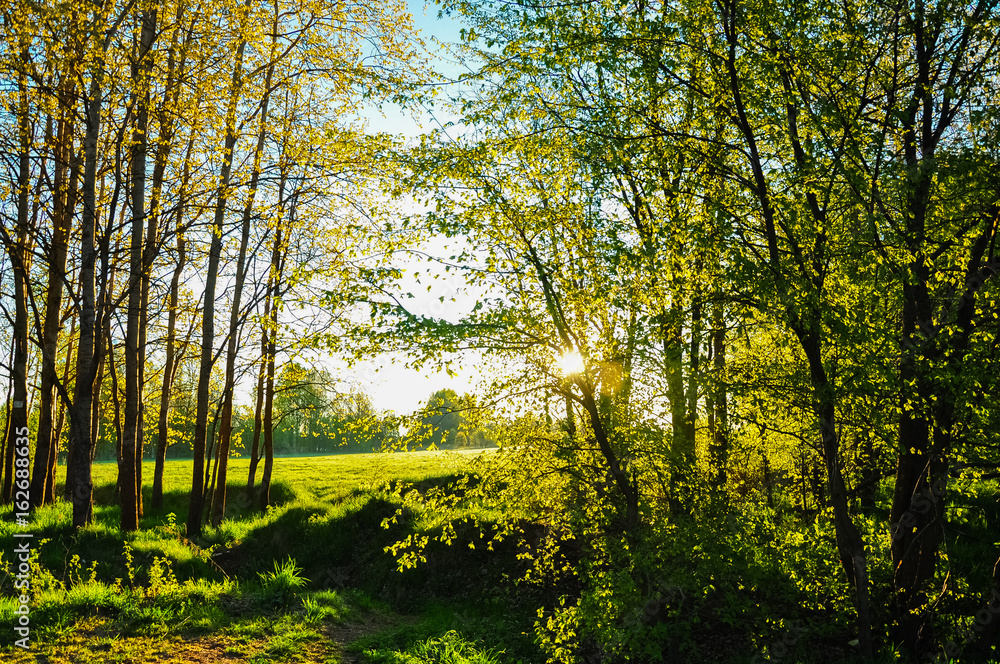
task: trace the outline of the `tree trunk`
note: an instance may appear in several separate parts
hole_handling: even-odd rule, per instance
[[[4,238],[13,273],[13,293],[15,308],[12,345],[13,358],[11,364],[12,402],[7,424],[6,441],[2,462],[3,483],[0,498],[5,505],[13,500],[14,456],[16,439],[28,435],[28,401],[27,378],[28,346],[28,315],[27,304],[28,275],[30,267],[29,220],[30,156],[32,138],[29,120],[29,105],[27,81],[24,72],[19,72],[18,81],[19,95],[18,118],[19,150],[18,154],[17,227],[16,243],[4,233]],[[27,49],[22,49],[21,58],[26,63],[29,56]]]
[[[700,348],[702,329],[702,303],[700,290],[695,290],[692,297],[691,324],[691,336],[688,361],[689,365],[689,371],[686,389],[686,410],[683,421],[684,452],[688,459],[688,465],[693,468],[696,463],[696,436],[698,393],[700,385]],[[696,265],[696,271],[701,270]]]
[[[64,106],[58,125],[56,140],[56,168],[54,184],[53,231],[52,242],[49,250],[48,283],[46,294],[45,320],[43,324],[40,387],[41,399],[35,458],[33,465],[31,485],[31,500],[33,508],[44,505],[52,458],[55,454],[58,432],[54,432],[54,414],[56,394],[56,360],[59,330],[61,326],[62,296],[66,273],[65,269],[77,178],[77,164],[67,106],[69,93],[63,85],[61,100]]]
[[[132,139],[131,160],[130,164],[132,209],[129,276],[124,365],[125,377],[125,404],[120,474],[121,525],[123,532],[138,529],[141,510],[141,466],[143,454],[143,383],[145,358],[143,317],[142,313],[147,299],[143,297],[143,287],[148,288],[148,281],[145,277],[146,265],[143,254],[143,235],[146,219],[146,162],[148,147],[148,122],[150,102],[149,86],[153,62],[152,45],[156,37],[157,7],[153,6],[141,12],[141,26],[138,50],[132,69],[132,81],[136,103],[136,116]]]
[[[209,386],[214,361],[213,357],[215,338],[214,326],[216,287],[222,247],[223,230],[234,147],[237,141],[236,128],[236,112],[241,90],[242,64],[246,43],[242,39],[237,49],[226,118],[226,135],[217,193],[217,202],[212,230],[212,239],[207,267],[203,311],[202,340],[197,395],[192,486],[187,524],[187,533],[190,538],[201,534],[204,508],[204,479],[206,447],[208,434]]]
[[[712,383],[711,403],[709,411],[712,415],[713,424],[710,428],[712,437],[711,456],[715,476],[713,482],[717,490],[723,495],[727,481],[728,445],[728,416],[726,378],[725,374],[726,336],[723,305],[718,299],[713,305],[712,322],[712,346],[714,377]]]
[[[274,429],[273,418],[276,344],[278,313],[277,297],[280,292],[280,285],[284,263],[283,252],[282,228],[280,222],[275,232],[274,249],[272,253],[271,269],[272,281],[270,318],[265,322],[265,347],[264,360],[265,366],[263,426],[264,440],[264,467],[261,480],[261,488],[259,498],[259,508],[264,511],[270,503],[270,489],[273,467],[273,437]],[[281,189],[283,193],[284,178]]]
[[[635,536],[639,523],[638,498],[638,489],[630,480],[621,465],[618,457],[611,445],[608,433],[601,418],[594,396],[593,388],[585,377],[579,377],[575,381],[582,394],[582,404],[590,419],[591,430],[593,434],[620,496],[625,503],[623,513],[623,533],[630,539]]]
[[[123,453],[123,424],[120,383],[115,358],[114,346],[109,338],[106,353],[112,381],[112,404],[114,409],[113,422],[115,433],[115,439],[116,459],[119,471],[116,486],[116,496],[120,501],[122,481]]]
[[[74,407],[73,402],[67,405],[64,399],[60,399],[57,403],[57,416],[54,431],[55,449],[49,460],[49,469],[46,475],[45,494],[45,504],[51,504],[56,501],[55,481],[58,451],[64,430],[67,412]],[[62,384],[68,392],[70,384],[70,370],[73,359],[74,345],[76,341],[76,318],[70,314],[70,327],[68,335],[66,352],[63,367]]]
[[[179,283],[186,261],[186,248],[183,232],[178,228],[177,245],[178,260],[172,276],[168,304],[168,317],[166,343],[166,357],[161,388],[158,422],[158,435],[155,461],[152,503],[155,509],[163,508],[163,477],[169,434],[170,395],[175,371],[176,323],[179,294]]]
[[[842,567],[854,592],[854,602],[857,613],[859,649],[865,659],[871,660],[872,646],[870,597],[868,588],[867,557],[863,540],[850,514],[846,488],[843,478],[839,456],[839,441],[836,425],[834,386],[830,382],[823,365],[818,332],[818,316],[812,316],[815,328],[807,332],[797,328],[796,333],[809,365],[814,407],[820,426],[823,450],[834,520],[836,540]]]
[[[163,507],[163,475],[169,436],[170,395],[175,372],[176,324],[180,278],[186,263],[186,250],[182,220],[190,171],[190,164],[193,141],[193,131],[184,163],[179,193],[176,226],[177,261],[171,280],[167,311],[166,357],[161,384],[153,480],[152,503],[155,510]],[[160,132],[154,163],[150,210],[151,214],[144,260],[147,267],[144,277],[144,303],[148,303],[150,270],[155,253],[156,226],[161,215],[160,202],[164,176],[175,133],[174,113],[178,106],[181,86],[176,83],[177,71],[183,73],[187,46],[192,32],[187,30],[181,50],[181,60],[177,63],[178,41],[185,6],[185,2],[179,2],[176,11],[175,27],[167,57],[167,74],[163,97],[167,100],[158,109]],[[147,309],[143,307],[143,336],[145,336]]]
[[[235,282],[231,307],[226,359],[224,397],[220,427],[218,459],[218,475],[213,505],[212,523],[217,526],[225,516],[228,462],[232,433],[233,396],[235,385],[235,366],[237,355],[237,345],[241,324],[240,308],[246,277],[246,259],[253,205],[260,177],[260,164],[267,134],[267,116],[274,65],[273,58],[277,27],[277,13],[272,28],[272,61],[267,70],[264,83],[264,94],[261,104],[259,133],[254,155],[249,189],[242,219],[242,229]]]
[[[860,504],[863,512],[869,513],[875,508],[878,485],[881,477],[879,470],[879,464],[874,445],[873,435],[871,431],[862,432],[861,451],[862,484],[860,494]]]
[[[270,275],[266,287],[262,328],[261,355],[255,402],[254,428],[252,440],[252,447],[249,462],[248,478],[246,490],[246,499],[247,505],[252,506],[256,502],[254,493],[257,467],[260,460],[260,438],[262,430],[262,420],[264,400],[264,389],[267,369],[268,327],[270,319],[271,293],[272,285]],[[272,264],[274,259],[272,253]]]
[[[906,248],[912,257],[904,273],[901,331],[899,453],[890,523],[892,533],[891,552],[894,575],[895,602],[892,608],[895,622],[894,644],[917,656],[930,644],[930,637],[923,628],[930,625],[925,582],[933,577],[941,535],[943,505],[929,489],[934,465],[941,466],[948,450],[932,448],[931,431],[933,424],[910,406],[910,402],[928,403],[934,391],[933,384],[923,375],[921,364],[930,348],[933,320],[933,305],[928,288],[931,267],[925,257],[927,211],[933,168],[934,144],[916,124],[918,101],[913,107],[914,113],[902,118],[908,199],[905,214]],[[927,65],[930,53],[918,53],[919,62],[917,87],[925,86],[930,93]],[[915,18],[917,49],[923,51],[923,16]],[[917,89],[915,99],[926,100],[924,91]],[[924,108],[928,121],[934,109]]]
[[[92,517],[92,502],[93,486],[91,472],[92,451],[94,444],[92,421],[92,405],[99,397],[94,395],[97,366],[95,362],[95,349],[97,345],[95,275],[97,254],[95,237],[96,217],[96,186],[99,138],[103,99],[103,62],[99,60],[95,68],[87,108],[87,127],[84,145],[83,209],[81,219],[80,311],[80,336],[77,355],[76,387],[73,404],[69,408],[70,424],[69,447],[67,462],[67,489],[72,495],[74,528],[88,525]]]

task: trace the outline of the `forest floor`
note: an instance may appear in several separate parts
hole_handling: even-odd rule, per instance
[[[482,591],[470,594],[467,575],[424,570],[399,574],[392,556],[383,550],[403,532],[381,524],[398,509],[386,487],[404,482],[421,489],[446,482],[464,470],[476,454],[465,451],[276,458],[271,496],[274,507],[263,513],[250,509],[242,485],[229,484],[227,519],[192,542],[180,534],[191,462],[169,461],[166,466],[164,508],[153,510],[147,492],[141,530],[124,536],[117,528],[119,513],[114,504],[115,465],[94,465],[96,524],[78,533],[70,527],[70,507],[64,502],[37,511],[28,529],[32,534],[32,584],[30,649],[14,647],[15,606],[10,550],[0,551],[0,661],[15,663],[121,663],[297,662],[315,664],[441,661],[490,664],[506,653],[524,652],[511,661],[531,661],[530,640],[517,631],[510,635],[512,599],[502,591],[487,599]],[[233,459],[229,477],[246,478],[247,461]],[[2,541],[11,542],[14,524],[0,523]],[[521,610],[523,629],[530,629],[531,615]],[[146,464],[145,477],[152,477],[152,464]]]
[[[473,520],[485,525],[506,507],[469,503],[447,538],[440,517],[426,501],[427,496],[456,495],[451,483],[476,471],[477,454],[441,452],[277,458],[269,509],[261,513],[245,498],[246,459],[232,460],[225,520],[191,540],[183,535],[191,461],[167,462],[163,508],[153,509],[148,491],[140,530],[121,533],[113,464],[95,465],[95,524],[78,531],[71,526],[71,507],[65,500],[36,511],[24,531],[6,517],[0,529],[0,663],[29,664],[272,662],[314,664],[532,664],[547,659],[536,637],[554,624],[540,616],[580,592],[578,586],[517,583],[528,569],[522,546],[538,545],[540,523],[525,522],[525,541],[510,538],[492,548],[481,546]],[[655,541],[660,575],[647,598],[612,586],[611,599],[633,602],[624,619],[659,640],[648,661],[733,664],[760,662],[838,664],[854,660],[850,606],[845,584],[839,581],[832,531],[821,521],[784,506],[780,512],[746,501],[722,523],[680,523]],[[949,555],[955,566],[976,571],[968,587],[977,588],[992,570],[975,563],[992,559],[992,511],[1000,508],[996,484],[969,487],[967,503],[962,542],[950,542]],[[30,650],[15,647],[17,615],[15,532],[30,532]],[[402,540],[429,537],[419,565],[403,570],[392,550]],[[974,590],[956,597],[953,614],[975,616],[979,600]],[[883,517],[862,520],[868,542],[884,546]],[[580,647],[580,661],[603,661],[605,641]],[[891,570],[872,556],[873,587],[886,587]],[[888,648],[879,655],[878,663],[903,661]],[[631,638],[621,630],[600,638]]]
[[[269,627],[247,623],[235,623],[209,634],[187,633],[182,627],[175,630],[180,633],[140,634],[126,634],[112,621],[97,619],[83,620],[58,633],[48,632],[46,641],[34,644],[28,651],[17,648],[3,650],[3,661],[13,664],[92,664],[96,662],[115,664],[200,664],[238,662],[287,662],[333,664],[339,662],[350,664],[379,657],[380,653],[374,650],[364,653],[355,644],[414,622],[412,617],[354,619],[335,624],[325,623],[303,627],[284,624],[278,616],[275,624]]]

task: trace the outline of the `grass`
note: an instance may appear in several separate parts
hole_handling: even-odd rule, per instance
[[[142,530],[126,534],[119,531],[117,506],[97,506],[95,524],[76,532],[71,526],[71,506],[64,502],[35,511],[31,524],[31,653],[13,647],[16,603],[10,546],[0,552],[0,662],[270,662],[390,664],[523,664],[544,660],[545,637],[561,635],[556,608],[583,596],[576,581],[516,586],[510,581],[526,570],[522,545],[510,540],[488,550],[469,521],[474,517],[488,528],[500,507],[469,501],[444,544],[439,516],[427,502],[392,489],[408,482],[422,497],[436,495],[471,466],[468,454],[421,452],[401,454],[276,459],[271,508],[261,513],[241,499],[246,460],[234,460],[227,520],[192,539],[182,533],[191,461],[167,462],[164,507],[151,510],[148,491]],[[624,606],[619,616],[601,617],[579,649],[580,657],[594,659],[608,643],[649,650],[649,660],[748,662],[766,652],[787,662],[824,663],[850,661],[851,615],[845,583],[838,576],[831,526],[746,502],[737,518],[718,522],[678,521],[648,534],[631,554],[656,573],[647,587],[628,588],[628,573],[611,564],[595,570],[596,590]],[[974,562],[988,558],[997,509],[995,484],[967,490],[963,508],[952,519],[962,532],[947,543],[952,560]],[[407,538],[430,537],[421,565],[400,572],[390,547]],[[966,616],[967,629],[981,602],[974,585],[953,594],[951,615]],[[114,503],[114,466],[95,467],[95,492],[101,505]],[[884,545],[886,536],[876,520],[858,520],[871,547]],[[892,570],[873,564],[870,571],[877,587],[885,587]],[[0,537],[9,543],[16,526],[0,520]],[[575,564],[574,544],[559,552],[569,567]],[[527,523],[526,539],[542,537],[539,524]],[[891,652],[879,662],[900,661]],[[975,568],[986,579],[990,570]]]
[[[367,661],[499,662],[506,649],[530,652],[530,644],[518,630],[508,633],[510,605],[494,602],[486,613],[479,605],[470,621],[468,575],[440,572],[461,566],[456,556],[469,557],[457,547],[434,567],[399,573],[385,547],[433,521],[433,516],[414,512],[385,529],[382,524],[402,506],[400,497],[387,489],[391,482],[408,482],[424,488],[443,485],[468,465],[468,453],[420,452],[391,455],[381,454],[276,458],[269,510],[257,513],[242,497],[248,462],[237,458],[231,462],[227,519],[217,527],[206,526],[200,537],[187,539],[180,524],[186,514],[191,461],[168,461],[164,470],[164,507],[152,510],[150,487],[144,488],[145,511],[139,531],[125,534],[118,529],[119,511],[114,505],[115,464],[95,464],[95,524],[76,532],[71,526],[71,506],[65,502],[37,510],[32,519],[31,652],[12,647],[15,603],[10,553],[0,551],[0,631],[0,660],[21,663],[44,657],[51,662],[95,660],[113,662],[156,661],[338,662],[345,655]],[[17,528],[11,521],[2,521],[0,531],[6,542]],[[489,566],[474,560],[469,569],[481,572]],[[144,479],[152,479],[152,463],[145,463]],[[531,623],[526,613],[523,629]]]
[[[272,482],[281,486],[294,486],[297,494],[307,494],[319,500],[336,500],[359,488],[369,487],[391,479],[417,482],[456,473],[465,468],[471,456],[470,452],[454,451],[425,451],[395,454],[352,454],[306,457],[279,457],[275,459]],[[164,472],[165,492],[188,491],[191,485],[192,460],[171,460],[166,462]],[[113,488],[117,475],[117,464],[112,462],[94,464],[93,469],[94,486]],[[230,486],[245,486],[249,468],[249,458],[234,458],[228,463]],[[150,500],[154,465],[151,460],[143,463],[144,495]],[[257,469],[258,483],[263,469],[262,462]]]

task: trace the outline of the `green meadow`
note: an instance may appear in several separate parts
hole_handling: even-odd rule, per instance
[[[19,664],[95,662],[140,663],[279,662],[385,664],[512,664],[548,661],[584,661],[598,649],[579,648],[570,658],[553,651],[574,636],[570,627],[552,617],[582,592],[576,570],[586,569],[585,550],[602,541],[548,536],[561,513],[540,508],[552,487],[523,477],[523,469],[511,463],[510,451],[426,452],[276,458],[270,508],[261,513],[245,501],[246,459],[232,461],[226,518],[193,541],[184,536],[191,461],[167,462],[163,509],[146,508],[140,530],[123,534],[115,498],[116,464],[95,465],[95,523],[74,531],[67,500],[37,510],[30,523],[30,650],[15,647],[17,565],[13,521],[0,521],[0,661]],[[591,628],[608,630],[604,643],[616,644],[614,628],[649,652],[638,661],[838,663],[853,661],[847,584],[836,580],[834,534],[791,506],[745,500],[720,520],[683,519],[656,533],[635,555],[657,556],[649,564],[659,574],[648,599],[634,593],[622,626],[607,618]],[[955,569],[972,569],[955,614],[975,616],[979,603],[975,589],[987,581],[991,570],[980,564],[991,552],[998,486],[995,481],[976,481],[963,487],[963,532],[946,543]],[[883,548],[889,539],[875,517],[863,520],[866,539]],[[873,568],[873,586],[885,586],[893,572],[884,564]],[[523,495],[537,490],[535,507],[510,501],[510,491]],[[621,581],[621,569],[589,568],[612,583]],[[885,651],[876,662],[905,661],[898,652]],[[144,484],[151,483],[152,466],[146,465]],[[508,472],[499,482],[489,480],[506,467]]]
[[[415,452],[279,458],[275,460],[271,507],[264,514],[247,508],[244,494],[248,461],[231,461],[227,518],[195,543],[181,535],[191,477],[190,461],[170,461],[166,465],[164,509],[150,510],[148,491],[142,529],[125,535],[118,529],[119,515],[114,503],[116,464],[95,464],[95,524],[77,532],[72,529],[70,504],[64,501],[37,511],[31,522],[31,559],[30,650],[14,647],[15,607],[13,546],[4,547],[0,620],[3,637],[0,659],[5,662],[338,662],[512,662],[539,659],[528,637],[534,616],[520,602],[502,570],[516,563],[513,550],[487,552],[461,546],[429,546],[427,564],[402,572],[388,547],[409,535],[432,531],[437,515],[404,496],[440,489],[470,469],[475,453]],[[16,527],[6,520],[0,526],[3,542],[12,542]],[[144,465],[145,484],[152,480],[152,463]]]

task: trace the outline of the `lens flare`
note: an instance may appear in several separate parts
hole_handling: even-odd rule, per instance
[[[574,348],[563,353],[559,358],[557,362],[558,369],[565,375],[569,375],[582,373],[586,368],[584,360],[580,353]]]

